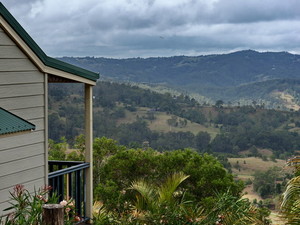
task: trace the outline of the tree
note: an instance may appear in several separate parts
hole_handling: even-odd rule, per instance
[[[182,172],[191,177],[182,184],[182,188],[190,190],[186,194],[188,199],[196,201],[201,201],[207,198],[213,199],[215,195],[215,191],[223,192],[230,188],[232,195],[237,196],[243,190],[243,183],[234,181],[233,176],[226,171],[222,165],[216,158],[210,155],[206,154],[201,155],[194,151],[186,149],[160,153],[149,148],[145,150],[141,149],[119,149],[115,154],[105,158],[98,171],[93,170],[97,173],[97,179],[95,179],[95,199],[103,201],[107,205],[112,208],[116,208],[121,209],[121,206],[117,207],[120,201],[125,201],[131,196],[119,194],[124,190],[129,187],[133,180],[142,179],[150,183],[158,185],[171,174],[178,172]],[[94,151],[94,159],[95,157],[95,149]]]
[[[61,137],[63,138],[60,138],[60,142],[56,143],[56,142],[50,139],[49,140],[49,160],[66,160],[66,153],[67,147],[68,145],[65,137]]]
[[[233,146],[232,141],[227,134],[218,134],[213,140],[211,144],[211,147],[214,152],[231,153],[233,152]]]
[[[259,154],[258,149],[254,146],[252,146],[249,150],[252,156],[257,157],[258,157]]]
[[[177,127],[178,125],[177,118],[178,120],[177,116],[173,116],[175,115],[171,116],[171,118],[167,120],[168,125],[170,126]]]
[[[222,108],[223,104],[224,104],[223,100],[217,100],[215,104],[216,107],[218,108]]]
[[[93,148],[93,161],[94,167],[93,172],[94,170],[93,177],[94,185],[97,185],[100,181],[100,173],[103,166],[106,160],[111,156],[112,156],[117,153],[117,152],[125,149],[125,147],[117,144],[116,140],[105,138],[107,137],[103,137],[101,138],[96,138],[94,139]]]
[[[264,172],[263,171],[259,171],[255,172],[254,177],[253,183],[253,187],[254,191],[258,192],[261,197],[265,197],[269,195],[276,194],[276,183],[275,185],[276,180],[279,176],[280,168],[278,167],[273,167]]]
[[[210,134],[206,132],[201,131],[195,136],[194,141],[195,139],[195,146],[199,151],[203,151],[207,149],[210,142],[211,136],[210,138]]]

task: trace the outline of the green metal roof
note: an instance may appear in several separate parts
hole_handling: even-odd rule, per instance
[[[17,21],[10,13],[0,1],[0,14],[5,20],[14,30],[31,49],[45,65],[53,68],[57,69],[77,75],[81,77],[86,78],[90,80],[95,81],[99,78],[99,74],[67,63],[61,61],[53,58],[46,55],[43,51],[37,44],[23,28]]]
[[[24,131],[28,131],[35,130],[35,125],[13,114],[0,107],[0,135],[14,133]]]

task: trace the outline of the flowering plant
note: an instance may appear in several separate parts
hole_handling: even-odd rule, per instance
[[[73,199],[69,198],[68,200],[64,200],[59,203],[60,205],[64,206],[64,210],[65,212],[64,217],[65,224],[73,224],[75,222],[80,222],[81,220],[80,216],[76,215],[74,215],[75,209],[75,203]]]
[[[34,194],[32,194],[20,184],[19,184],[14,187],[13,192],[10,192],[11,198],[10,205],[12,206],[5,209],[8,213],[6,216],[0,217],[0,224],[2,220],[4,225],[16,225],[14,224],[23,225],[28,224],[33,225],[37,225],[42,224],[42,206],[45,204],[56,204],[58,201],[58,197],[54,192],[49,199],[47,197],[49,193],[52,188],[50,186],[46,186],[41,188],[37,191],[35,189]],[[75,214],[75,207],[74,200],[68,199],[60,202],[60,204],[64,206],[64,220],[66,225],[81,221],[81,218]]]
[[[35,190],[33,195],[26,189],[25,189],[23,185],[19,184],[14,187],[13,192],[10,192],[12,202],[10,200],[11,207],[5,209],[4,211],[10,211],[8,215],[4,216],[4,223],[5,225],[18,224],[29,224],[34,225],[41,224],[42,220],[42,205],[46,203],[52,203],[58,200],[54,194],[50,199],[47,199],[47,195],[51,189],[50,185],[41,188],[37,191]],[[3,218],[0,218],[0,222],[3,219]]]

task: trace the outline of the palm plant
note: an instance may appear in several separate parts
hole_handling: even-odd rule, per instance
[[[216,194],[214,207],[207,212],[206,217],[201,224],[212,224],[235,225],[248,225],[253,224],[258,225],[269,224],[269,220],[265,218],[260,218],[259,209],[254,206],[250,203],[248,199],[241,198],[239,197],[233,196],[228,192],[223,193],[218,193]]]
[[[292,178],[288,183],[286,189],[283,194],[283,197],[281,207],[283,217],[288,220],[288,224],[300,224],[300,176],[299,176]]]
[[[177,220],[183,217],[181,215],[182,209],[188,202],[184,201],[184,193],[176,192],[179,185],[189,177],[182,172],[178,172],[173,174],[167,178],[165,182],[161,185],[157,187],[150,184],[143,180],[136,181],[132,182],[130,189],[136,192],[135,198],[136,198],[132,208],[132,214],[136,219],[138,221],[143,221],[148,224],[162,223],[163,224],[170,224],[172,219]],[[176,195],[181,197],[177,199]]]
[[[135,202],[133,203],[132,214],[135,218],[136,224],[164,224],[183,224],[204,225],[211,224],[234,225],[248,225],[252,224],[259,225],[265,225],[270,223],[266,216],[261,214],[258,209],[250,203],[248,199],[243,199],[239,197],[231,195],[229,191],[224,193],[216,193],[214,200],[214,204],[212,208],[205,208],[202,206],[185,200],[183,192],[180,198],[176,198],[178,186],[189,177],[181,173],[174,173],[161,185],[157,187],[149,184],[143,180],[133,182],[130,188],[131,189],[137,192]]]

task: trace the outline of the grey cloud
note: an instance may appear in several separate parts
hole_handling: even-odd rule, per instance
[[[246,1],[232,0],[226,0],[224,1],[219,1],[215,3],[214,15],[216,15],[218,22],[239,23],[245,23],[262,21],[283,20],[298,19],[300,15],[299,16],[300,5],[300,1],[294,0],[279,1],[269,0],[263,0],[265,1],[257,0]]]
[[[296,0],[191,0],[150,0],[146,1],[136,0],[63,0],[3,0],[4,4],[45,51],[52,56],[62,56],[66,55],[81,56],[91,55],[116,57],[137,56],[155,56],[154,54],[163,56],[175,54],[199,54],[213,52],[226,52],[239,49],[274,50],[298,51],[297,44],[300,38],[300,1]]]

